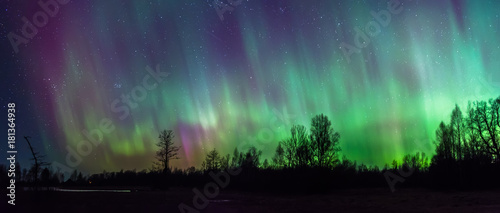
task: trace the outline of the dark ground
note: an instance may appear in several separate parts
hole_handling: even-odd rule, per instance
[[[392,194],[388,187],[378,189],[360,189],[340,190],[326,194],[298,195],[240,192],[228,190],[222,190],[218,196],[211,200],[208,206],[200,212],[342,212],[472,212],[500,212],[500,190],[490,191],[435,191],[424,189],[398,189]],[[66,192],[44,192],[40,198],[36,199],[34,192],[17,192],[15,210],[10,207],[6,210],[5,204],[2,204],[2,212],[135,212],[147,213],[152,212],[179,212],[178,205],[182,202],[192,207],[192,201],[194,194],[190,188],[174,188],[168,191],[141,191],[129,193],[89,192],[84,193]]]

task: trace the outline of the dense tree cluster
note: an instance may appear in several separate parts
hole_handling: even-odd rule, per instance
[[[457,105],[452,112],[450,123],[446,125],[443,121],[436,132],[436,154],[432,159],[431,171],[437,181],[442,185],[471,185],[488,184],[492,182],[494,178],[499,178],[500,150],[500,98],[483,101],[469,103],[465,116]],[[478,175],[482,173],[494,174],[496,175]]]
[[[301,125],[295,125],[290,129],[291,137],[279,143],[274,158],[273,156],[274,168],[292,168],[301,167],[299,168],[309,167],[330,168],[334,166],[338,163],[338,152],[340,151],[339,144],[340,134],[334,130],[330,121],[327,116],[321,114],[314,117],[311,124],[310,134],[308,134],[305,127]]]

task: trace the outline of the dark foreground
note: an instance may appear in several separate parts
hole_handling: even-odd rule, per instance
[[[476,212],[500,212],[500,190],[463,192],[451,191],[434,191],[423,189],[399,189],[393,193],[387,188],[379,189],[359,189],[343,190],[325,194],[295,195],[241,192],[222,190],[201,212],[347,212]],[[15,209],[1,212],[120,212],[179,212],[178,206],[181,202],[192,207],[194,194],[190,188],[175,188],[168,191],[141,191],[129,193],[95,192],[78,193],[74,192],[44,192],[42,197],[36,198],[34,192],[18,192]],[[2,210],[6,205],[2,204]]]

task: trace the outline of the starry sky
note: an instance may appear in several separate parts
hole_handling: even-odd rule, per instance
[[[1,77],[0,103],[4,111],[9,102],[16,102],[17,146],[21,163],[29,166],[29,152],[22,136],[29,135],[36,149],[46,155],[46,162],[54,162],[89,173],[151,167],[160,129],[174,130],[176,144],[181,146],[180,159],[172,162],[173,167],[200,166],[207,152],[214,148],[227,155],[237,147],[242,150],[254,145],[263,151],[263,158],[271,158],[279,141],[287,137],[290,128],[294,123],[309,127],[312,116],[323,113],[330,118],[334,127],[341,135],[342,155],[362,163],[381,166],[408,153],[423,152],[432,154],[435,131],[440,121],[447,121],[455,103],[465,110],[468,101],[496,98],[500,93],[500,16],[500,2],[495,0],[475,1],[434,1],[400,0],[397,13],[390,13],[391,19],[382,26],[372,14],[387,12],[389,0],[363,1],[320,0],[314,1],[290,0],[244,0],[231,6],[232,11],[217,12],[212,0],[189,1],[167,0],[124,1],[112,0],[107,1],[85,0],[59,4],[59,8],[27,43],[19,45],[16,53],[9,39],[9,32],[22,36],[23,16],[33,22],[33,16],[44,9],[35,2],[2,0],[0,15]],[[91,143],[84,132],[94,136],[97,128],[102,133],[101,142]],[[346,57],[347,46],[356,47],[360,47]],[[6,150],[6,143],[0,147],[3,156]],[[67,155],[80,155],[80,161]]]

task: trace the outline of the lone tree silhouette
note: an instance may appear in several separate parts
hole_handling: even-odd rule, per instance
[[[170,160],[175,159],[179,159],[178,154],[178,152],[180,148],[180,146],[174,146],[173,140],[174,136],[173,131],[171,130],[164,130],[160,132],[159,139],[160,139],[158,143],[156,144],[159,148],[159,149],[156,154],[156,157],[159,162],[156,162],[156,165],[164,172],[162,173],[167,173],[169,170],[169,164]]]
[[[38,177],[42,166],[45,166],[50,165],[44,161],[43,158],[45,157],[44,155],[40,155],[39,152],[35,151],[30,142],[28,139],[32,137],[29,136],[24,136],[24,137],[28,144],[30,149],[33,156],[34,157],[30,160],[34,160],[34,164],[32,170],[33,174],[34,188],[36,192],[38,189]]]

